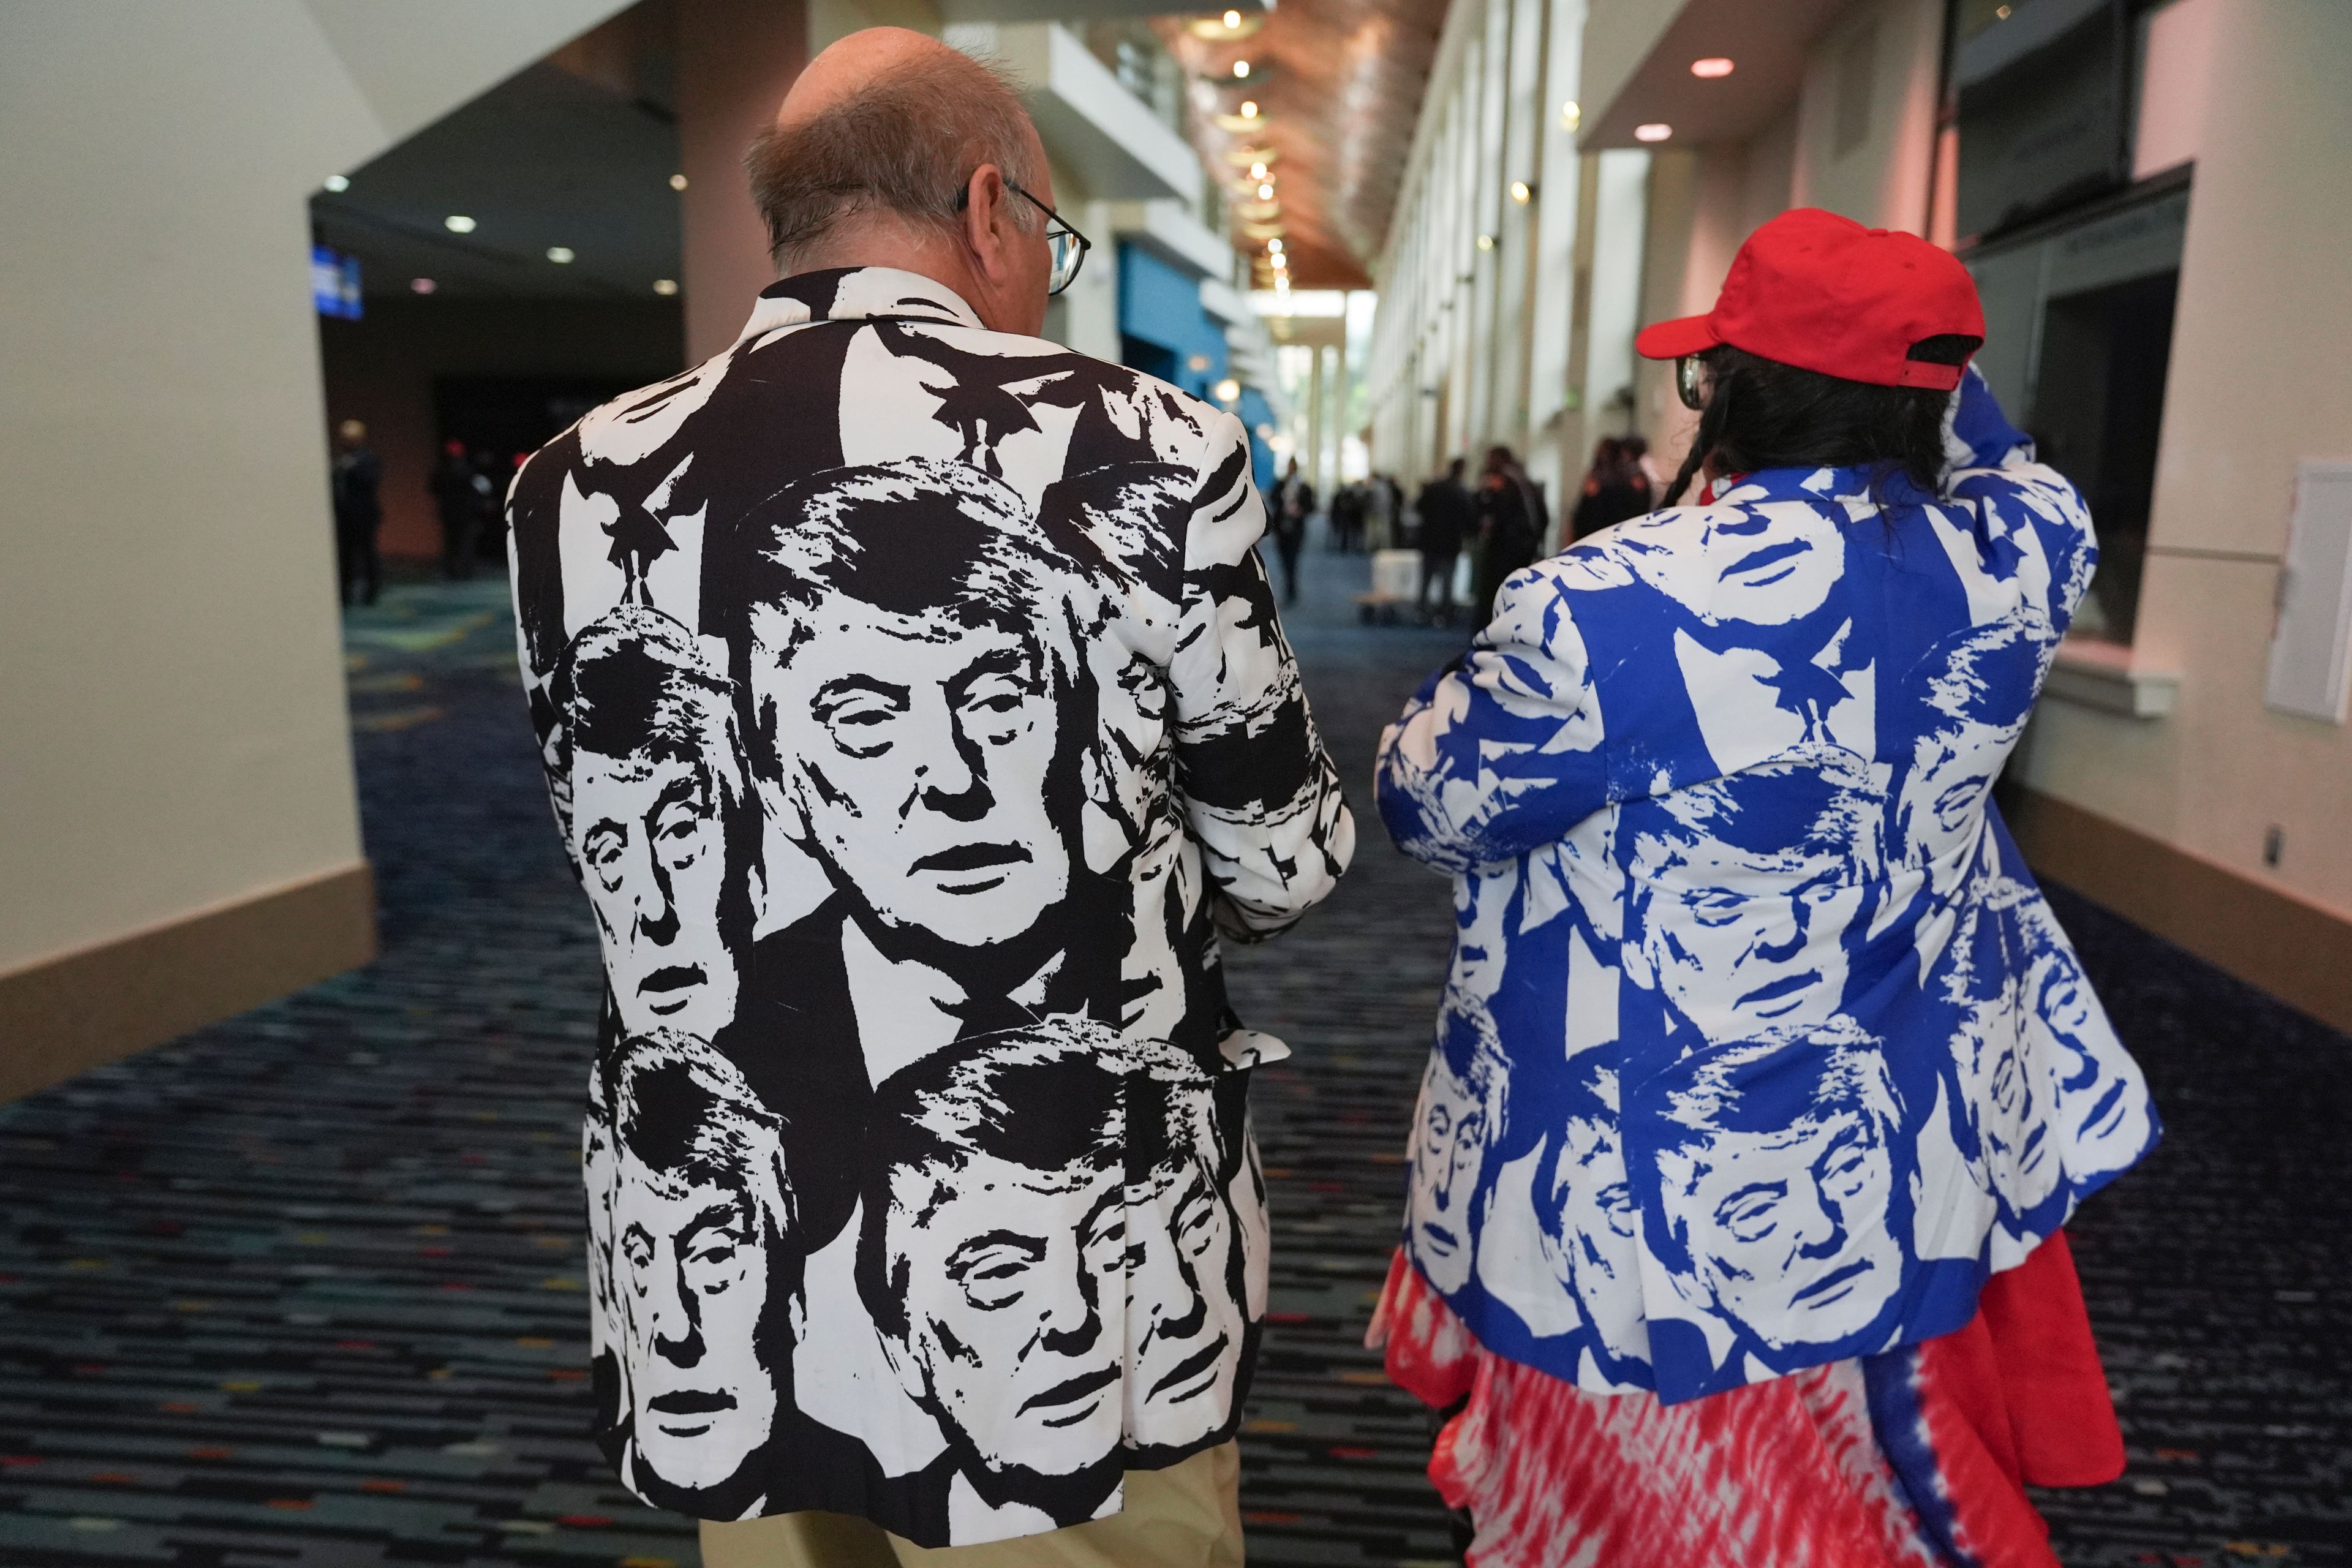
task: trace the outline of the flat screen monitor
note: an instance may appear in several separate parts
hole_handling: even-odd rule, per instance
[[[1959,148],[1955,228],[1963,240],[1985,237],[2128,183],[2126,100],[2127,31],[2121,0],[2022,0],[2000,9],[2006,15],[1960,40],[1953,57]]]
[[[361,263],[357,257],[339,251],[329,246],[313,244],[310,273],[314,304],[319,315],[354,321],[362,318]]]

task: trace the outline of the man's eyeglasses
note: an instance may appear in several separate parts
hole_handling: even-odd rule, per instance
[[[1047,236],[1051,258],[1048,296],[1058,295],[1069,287],[1078,274],[1092,242],[1062,219],[1056,212],[1018,184],[1007,180],[1006,187],[1035,207],[1048,221]],[[970,203],[969,184],[958,193],[955,210],[961,212]]]

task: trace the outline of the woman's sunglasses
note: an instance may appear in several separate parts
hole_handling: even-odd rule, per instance
[[[1675,381],[1678,398],[1685,407],[1696,412],[1704,412],[1713,392],[1713,377],[1705,361],[1700,355],[1685,355],[1676,360]]]

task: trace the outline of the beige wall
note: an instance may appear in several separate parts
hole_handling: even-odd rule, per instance
[[[325,175],[357,163],[618,7],[609,0],[534,0],[488,6],[442,0],[390,7],[362,0],[218,0],[198,7],[79,0],[0,11],[0,468],[8,566],[0,578],[0,980],[29,964],[354,865],[361,855],[341,685],[316,330],[309,299],[307,196]]]
[[[1797,104],[1790,205],[1826,208],[1871,226],[1926,233],[1944,6],[1941,0],[1860,0],[1812,44]],[[1847,97],[1850,89],[1866,84],[1867,115]],[[1865,126],[1859,141],[1848,146],[1840,135],[1849,123]]]
[[[2035,786],[2242,874],[2342,911],[2352,911],[2352,730],[2269,711],[2262,698],[2273,605],[2299,458],[2352,458],[2352,376],[2344,372],[2341,326],[2352,312],[2352,98],[2342,89],[2340,62],[2352,57],[2352,8],[2309,0],[2182,0],[2172,26],[2199,22],[2203,102],[2181,102],[2180,121],[2200,125],[2148,556],[2133,658],[2143,667],[2179,673],[2179,708],[2168,719],[2142,721],[2045,703],[2031,743],[2028,779]],[[2284,829],[2284,856],[2275,871],[2262,866],[2263,833],[2273,823]]]
[[[698,363],[731,344],[748,317],[755,297],[777,277],[768,254],[765,229],[749,194],[742,157],[752,138],[765,126],[811,53],[811,16],[802,0],[681,0],[678,11],[678,124],[680,169],[689,181],[681,201],[682,247],[681,285],[685,301],[685,340],[688,363]]]

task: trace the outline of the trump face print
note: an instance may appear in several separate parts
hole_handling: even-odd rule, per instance
[[[1383,816],[1401,848],[1455,877],[1459,933],[1411,1142],[1402,1249],[1489,1349],[1594,1390],[1654,1389],[1669,1403],[1960,1329],[1989,1271],[2013,1267],[2158,1136],[2147,1093],[1992,805],[1991,790],[2020,736],[2096,555],[2081,498],[2007,425],[1972,373],[1952,398],[1947,447],[1953,467],[1936,493],[1867,468],[1773,470],[1716,480],[1699,500],[1611,528],[1509,580],[1469,655],[1429,681],[1383,739],[1377,779]]]
[[[1019,1537],[1117,1511],[1127,1471],[1171,1464],[1233,1435],[1264,1318],[1265,1212],[1246,1119],[1247,1068],[1285,1050],[1233,1016],[1221,983],[1219,942],[1275,935],[1327,893],[1349,856],[1353,827],[1313,726],[1255,548],[1264,522],[1239,423],[1156,382],[1034,341],[987,332],[952,293],[912,274],[872,268],[798,276],[765,293],[739,342],[703,366],[593,412],[523,468],[508,503],[523,676],[557,822],[601,946],[607,993],[583,1134],[602,1447],[641,1497],[720,1521],[814,1508],[862,1515],[930,1547]]]

